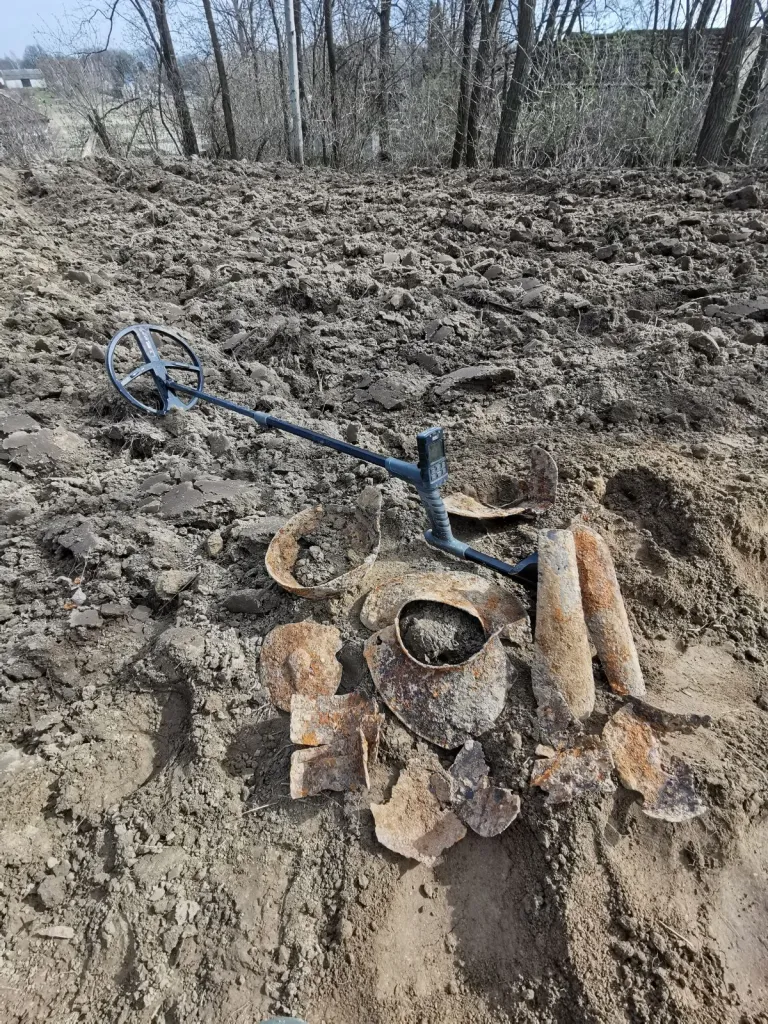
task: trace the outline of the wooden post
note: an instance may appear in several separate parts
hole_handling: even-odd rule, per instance
[[[285,0],[285,11],[287,66],[291,116],[291,129],[292,143],[291,147],[293,162],[302,168],[304,163],[302,124],[300,101],[297,42],[294,15],[293,0]]]

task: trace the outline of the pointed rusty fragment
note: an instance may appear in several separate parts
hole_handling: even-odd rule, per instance
[[[275,705],[285,711],[291,711],[291,699],[295,692],[311,696],[325,695],[329,696],[335,693],[341,680],[342,666],[335,656],[342,646],[341,635],[337,628],[310,621],[278,625],[265,637],[260,656],[260,674],[262,683],[266,686]]]
[[[647,816],[673,822],[682,822],[701,815],[707,810],[706,803],[695,793],[690,769],[680,761],[674,765],[670,773],[662,768],[660,746],[649,725],[636,714],[630,706],[625,706],[613,715],[604,728],[603,738],[611,753],[622,785],[643,795],[643,811]]]
[[[527,515],[540,514],[552,507],[556,501],[558,481],[558,467],[551,455],[539,446],[531,446],[531,470],[526,490],[527,498],[513,507],[502,508],[489,505],[471,496],[458,492],[445,497],[444,502],[447,512],[465,518],[481,520],[502,519]]]
[[[538,786],[548,793],[546,803],[553,804],[568,802],[582,796],[611,794],[616,788],[611,776],[613,765],[610,753],[602,743],[586,737],[579,746],[559,750],[550,758],[537,760],[534,765],[530,785]]]
[[[538,579],[537,612],[532,670],[532,684],[538,704],[539,721],[546,736],[554,738],[568,725],[568,715],[577,720],[587,717],[594,709],[595,691],[588,637],[582,606],[573,533],[569,531],[549,530],[538,533]]]
[[[615,692],[623,695],[642,696],[645,692],[645,685],[613,561],[607,543],[597,532],[582,524],[573,526],[583,607],[588,629],[610,686]]]

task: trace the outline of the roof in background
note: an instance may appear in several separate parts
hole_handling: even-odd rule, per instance
[[[16,68],[14,69],[0,70],[0,77],[6,80],[10,79],[14,80],[19,79],[44,79],[44,74],[38,69],[20,69]]]

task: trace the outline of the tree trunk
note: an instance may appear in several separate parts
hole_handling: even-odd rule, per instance
[[[282,108],[286,149],[288,158],[292,162],[295,158],[289,110],[288,79],[286,64],[284,57],[284,41],[279,22],[277,17],[274,0],[268,0],[271,15],[276,38],[278,67],[281,102]]]
[[[503,103],[499,132],[497,138],[493,161],[494,167],[508,166],[511,161],[514,141],[522,105],[531,57],[535,25],[535,0],[519,0],[518,9],[518,33],[517,46],[511,79]]]
[[[467,123],[466,146],[466,165],[473,168],[478,166],[478,151],[480,128],[481,105],[488,66],[491,58],[502,8],[502,0],[493,0],[490,12],[486,6],[486,0],[480,0],[481,34],[475,64]]]
[[[547,16],[542,37],[542,41],[547,47],[550,46],[554,39],[560,0],[552,0]]]
[[[297,39],[294,18],[294,8],[292,0],[285,0],[284,8],[285,26],[285,44],[287,55],[288,89],[291,115],[292,159],[298,166],[303,167],[304,157],[302,119],[299,84]]]
[[[211,6],[211,0],[203,0],[203,5],[210,36],[221,89],[222,106],[230,158],[234,160],[239,159],[234,120],[232,111],[227,72],[225,65]]]
[[[337,65],[332,16],[332,0],[323,0],[326,45],[328,62],[329,85],[331,112],[332,144],[331,150],[332,154],[332,166],[339,166],[339,153],[338,130],[339,126]]]
[[[462,56],[455,136],[450,167],[456,170],[461,164],[465,146],[469,106],[470,77],[472,57],[472,48],[477,10],[476,5],[476,0],[464,0],[464,8],[462,42]],[[484,4],[486,0],[479,0]]]
[[[306,141],[307,123],[307,97],[304,73],[303,32],[302,21],[301,0],[293,0],[294,18],[294,24],[296,35],[296,46],[298,79],[299,97],[302,114],[302,131],[303,137]]]
[[[714,72],[712,86],[703,125],[697,142],[696,161],[701,164],[716,163],[721,159],[725,137],[738,89],[740,72],[749,35],[756,0],[732,0],[731,6]]]
[[[379,133],[380,157],[385,160],[390,159],[389,100],[390,76],[390,31],[392,0],[381,0],[379,16],[380,25],[379,46],[379,64],[378,68],[379,76],[377,104],[379,120]]]
[[[768,21],[764,21],[757,53],[748,74],[737,104],[735,116],[728,128],[724,145],[724,152],[731,160],[744,162],[748,160],[752,144],[755,116],[768,58]]]
[[[103,120],[97,110],[93,109],[87,114],[87,119],[100,141],[105,151],[109,155],[113,155],[114,151],[113,145]]]
[[[158,31],[160,53],[179,122],[185,156],[199,155],[199,150],[197,140],[179,69],[166,12],[165,0],[150,0]]]
[[[703,0],[695,24],[687,35],[687,43],[685,52],[684,65],[687,71],[694,67],[698,64],[704,39],[704,35],[715,7],[716,0]]]

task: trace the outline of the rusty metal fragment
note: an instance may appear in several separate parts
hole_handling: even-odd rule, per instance
[[[623,695],[642,696],[645,692],[645,685],[625,606],[608,545],[599,534],[585,525],[580,524],[573,527],[583,607],[588,629],[610,686],[616,692]]]
[[[464,663],[432,666],[417,661],[405,648],[401,637],[398,617],[393,626],[389,626],[374,634],[365,644],[364,654],[376,687],[389,708],[412,732],[448,750],[461,746],[465,741],[490,729],[503,708],[506,695],[508,674],[511,668],[498,635],[491,636],[482,649]]]
[[[536,627],[532,672],[532,683],[538,706],[539,721],[545,736],[553,741],[570,725],[570,719],[584,719],[594,710],[595,690],[587,630],[582,607],[573,534],[569,531],[548,530],[539,532],[538,545],[539,560]]]
[[[638,698],[629,697],[627,702],[634,713],[647,722],[659,733],[689,733],[698,728],[710,728],[713,718],[709,715],[702,715],[691,713],[682,713],[670,712],[653,706]]]
[[[336,696],[321,696],[314,698],[301,694],[294,694],[291,703],[290,737],[292,742],[311,749],[296,750],[291,757],[290,790],[293,799],[316,795],[323,790],[342,791],[356,791],[369,787],[369,764],[376,760],[383,716],[377,712],[375,702],[355,693]]]
[[[342,666],[335,656],[342,646],[341,634],[336,627],[323,625],[309,620],[277,626],[265,637],[260,656],[261,681],[267,688],[274,704],[282,710],[291,711],[291,697],[297,693],[313,697],[333,695],[338,688],[342,675]]]
[[[466,835],[466,828],[453,811],[445,807],[433,791],[432,783],[434,776],[442,774],[442,769],[435,756],[411,759],[400,775],[387,804],[371,804],[377,839],[385,847],[405,857],[417,860],[429,866],[434,865],[440,855]]]
[[[670,772],[663,769],[661,762],[661,748],[648,723],[642,720],[628,705],[611,716],[603,731],[603,739],[611,752],[622,785],[643,795],[643,811],[647,816],[673,822],[682,822],[701,815],[707,810],[706,803],[695,794],[690,768],[681,762],[677,762]]]
[[[302,586],[291,573],[299,554],[299,538],[315,533],[324,517],[323,505],[319,505],[296,514],[275,534],[268,547],[265,560],[268,573],[280,586],[294,595],[310,599],[324,599],[334,597],[352,589],[362,581],[378,556],[381,538],[380,528],[381,494],[376,487],[366,487],[359,496],[354,516],[350,520],[347,531],[346,545],[362,559],[361,563],[353,569],[325,583],[314,586]]]
[[[420,572],[395,576],[375,588],[367,595],[360,614],[361,621],[370,629],[377,630],[394,623],[400,611],[405,605],[415,601],[430,601],[450,604],[477,616],[488,634],[508,632],[515,625],[519,628],[528,621],[524,606],[516,595],[496,584],[471,573],[461,572]]]
[[[458,817],[475,832],[484,837],[493,837],[505,830],[518,815],[520,808],[520,798],[512,790],[494,785],[489,776],[489,771],[481,743],[469,739],[461,749],[449,771],[451,779],[451,804]]]
[[[586,737],[581,745],[557,751],[553,757],[535,761],[530,785],[538,786],[548,793],[546,804],[554,804],[569,802],[579,797],[605,795],[614,792],[616,788],[612,778],[613,763],[609,751],[602,743]]]
[[[447,512],[466,518],[481,520],[504,519],[519,516],[541,514],[553,506],[556,500],[558,480],[558,469],[556,463],[550,454],[538,446],[531,446],[531,468],[528,484],[526,489],[528,497],[525,501],[512,507],[504,508],[492,506],[460,492],[448,495],[443,499]]]

